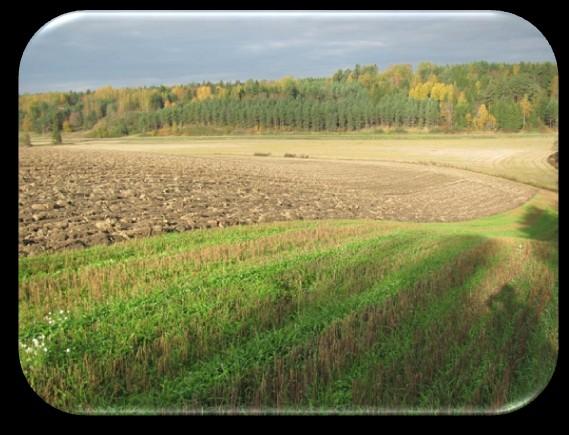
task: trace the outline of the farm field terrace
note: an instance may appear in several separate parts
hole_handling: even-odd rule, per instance
[[[122,158],[148,160],[158,175],[165,166],[160,159],[187,159],[218,167],[236,180],[256,166],[262,175],[283,167],[265,194],[280,192],[275,186],[287,185],[293,199],[299,185],[312,185],[315,192],[334,185],[343,186],[336,196],[354,208],[349,216],[326,214],[276,222],[251,220],[250,224],[139,236],[123,241],[77,249],[57,247],[19,257],[19,333],[21,366],[31,387],[49,404],[73,413],[191,413],[200,412],[323,413],[504,412],[523,405],[545,388],[555,368],[558,348],[558,229],[557,193],[486,175],[446,167],[379,162],[339,162],[247,156],[176,156],[154,146],[154,152],[103,149],[107,144],[87,144],[20,150],[21,173],[32,160],[56,156],[93,165],[102,159],[85,157],[107,155],[106,171],[123,170]],[[414,217],[417,207],[404,208],[402,198],[411,196],[413,176],[418,191],[427,187],[425,197],[460,184],[453,199],[472,203],[476,195],[503,202],[503,209],[483,208],[480,200],[456,219],[437,220],[437,214]],[[367,216],[356,208],[369,210],[369,200],[378,192],[400,201],[399,216]],[[363,183],[382,171],[395,181],[383,184],[381,175],[364,190]],[[62,160],[43,165],[43,174],[57,174]],[[438,210],[439,217],[453,210],[450,200]],[[45,221],[48,217],[21,223],[23,229]],[[68,216],[81,201],[63,204]],[[96,182],[81,194],[89,196],[99,186]],[[347,164],[360,168],[352,171],[336,169]],[[488,190],[468,191],[474,186],[488,186]],[[30,197],[35,199],[44,189],[36,189]],[[48,214],[61,208],[34,211]],[[130,193],[121,201],[129,205]],[[230,184],[220,190],[231,192]]]

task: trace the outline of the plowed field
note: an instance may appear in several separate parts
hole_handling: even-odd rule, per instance
[[[19,187],[19,251],[21,255],[108,243],[157,233],[262,222],[307,219],[367,218],[424,222],[444,222],[470,219],[502,212],[523,204],[537,191],[532,187],[504,179],[457,169],[390,162],[342,161],[253,157],[204,157],[50,147],[20,148]]]

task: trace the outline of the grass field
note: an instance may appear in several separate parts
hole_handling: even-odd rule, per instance
[[[367,220],[294,221],[175,233],[103,246],[20,259],[20,351],[22,368],[31,386],[44,400],[60,409],[80,413],[240,411],[255,412],[503,412],[522,405],[544,389],[552,374],[557,359],[558,291],[557,195],[544,190],[523,206],[495,216],[455,223],[419,223]]]
[[[282,157],[285,153],[304,154],[316,159],[333,159],[376,160],[419,163],[429,165],[450,166],[502,177],[551,190],[557,191],[557,173],[546,160],[554,151],[553,145],[558,136],[553,134],[534,134],[528,133],[475,135],[391,134],[360,134],[338,135],[293,135],[226,137],[130,137],[100,140],[86,140],[76,135],[69,136],[68,143],[100,149],[140,151],[201,156],[213,155],[220,156],[252,156],[256,153],[270,153],[274,157]]]

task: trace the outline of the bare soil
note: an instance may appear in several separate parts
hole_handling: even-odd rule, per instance
[[[20,148],[19,189],[19,253],[23,255],[103,244],[166,232],[284,220],[343,218],[367,218],[425,222],[465,220],[509,210],[527,201],[536,191],[533,187],[499,178],[449,168],[429,167],[404,163],[249,157],[199,157],[131,152],[91,150],[56,147]]]

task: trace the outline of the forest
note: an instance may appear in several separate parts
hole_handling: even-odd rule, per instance
[[[410,65],[392,65],[381,71],[377,65],[357,65],[353,68],[341,69],[328,78],[296,78],[288,76],[278,80],[253,80],[215,83],[207,82],[168,86],[129,88],[104,87],[94,90],[19,95],[19,128],[24,133],[50,134],[60,142],[61,134],[80,131],[91,137],[117,137],[134,134],[159,135],[226,134],[240,132],[272,133],[277,132],[348,132],[368,129],[379,133],[384,129],[400,132],[417,129],[435,132],[478,131],[500,131],[509,132],[554,129],[558,128],[558,71],[554,62],[513,64],[481,62],[443,66],[425,62],[414,68]]]

